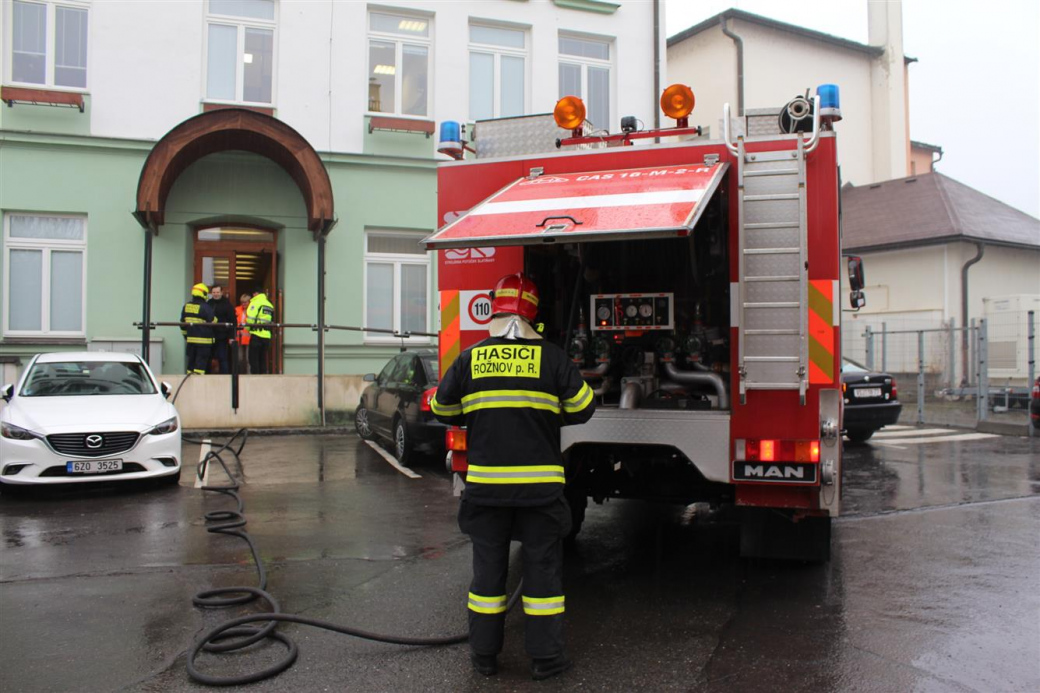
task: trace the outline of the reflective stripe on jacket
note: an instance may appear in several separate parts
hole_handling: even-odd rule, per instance
[[[274,313],[273,306],[268,299],[265,294],[261,293],[253,297],[248,306],[246,312],[246,322],[250,335],[256,337],[264,339],[271,339],[271,331],[262,327],[273,322]]]
[[[244,327],[246,324],[246,307],[241,305],[235,306],[236,321],[239,326],[243,326],[243,329],[239,329],[237,333],[237,339],[240,345],[248,345],[249,341],[249,332]]]
[[[216,321],[212,307],[201,297],[192,297],[192,299],[183,306],[179,322],[189,323],[186,327],[182,326],[181,330],[188,344],[214,344],[213,327],[207,324]]]
[[[561,495],[565,481],[565,470],[559,446],[560,426],[587,422],[595,410],[594,395],[564,351],[555,345],[541,340],[508,339],[492,337],[463,352],[447,370],[431,402],[432,412],[443,422],[467,426],[468,469],[464,499],[479,505],[524,506],[548,504]]]

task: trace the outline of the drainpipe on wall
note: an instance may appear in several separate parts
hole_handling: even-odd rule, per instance
[[[968,329],[969,321],[969,294],[968,271],[971,266],[977,263],[982,259],[984,252],[984,244],[976,243],[977,252],[974,258],[967,261],[962,267],[961,303],[962,313],[962,319],[961,324],[964,329],[962,333],[962,385],[967,385],[969,350],[969,333]]]
[[[744,62],[743,43],[742,38],[728,29],[726,16],[724,14],[720,20],[720,24],[722,32],[733,41],[736,47],[737,55],[737,110],[738,116],[743,117],[744,113]]]
[[[658,101],[660,97],[661,91],[660,83],[661,79],[660,68],[661,61],[660,48],[660,0],[654,0],[653,5],[653,25],[654,87],[652,109],[652,113],[654,113],[654,128],[658,130],[661,126],[661,112]],[[655,142],[659,142],[660,138],[655,138]]]

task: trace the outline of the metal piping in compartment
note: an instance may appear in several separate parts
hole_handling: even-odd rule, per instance
[[[667,376],[676,382],[686,385],[709,385],[714,388],[719,400],[719,409],[725,410],[729,408],[729,401],[726,391],[724,382],[721,376],[713,372],[691,371],[682,371],[678,369],[671,363],[665,362],[663,366]]]
[[[637,380],[624,383],[619,406],[620,409],[634,409],[638,408],[643,392],[641,384]]]

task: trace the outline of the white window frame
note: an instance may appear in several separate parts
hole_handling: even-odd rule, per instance
[[[616,71],[614,65],[614,61],[616,53],[616,41],[613,37],[585,34],[577,32],[559,31],[557,37],[557,51],[558,57],[557,80],[559,80],[559,64],[575,65],[581,67],[581,93],[574,95],[580,97],[584,103],[588,104],[588,67],[608,69],[608,82],[610,91],[608,101],[607,123],[593,123],[597,130],[610,130],[616,110]],[[559,38],[568,38],[603,43],[608,46],[608,59],[604,60],[559,53]],[[557,93],[560,91],[558,82]]]
[[[3,215],[3,273],[0,293],[3,297],[3,333],[4,337],[57,338],[82,339],[86,336],[87,276],[88,266],[87,259],[88,217],[82,214],[65,214],[38,212],[5,211]],[[10,289],[10,250],[42,250],[41,285],[41,331],[11,330],[9,326],[10,302],[13,293]],[[51,255],[52,251],[79,251],[82,255],[81,316],[81,331],[50,331],[51,265]],[[12,238],[10,234],[10,220],[12,216],[28,216],[77,219],[83,221],[83,240]]]
[[[25,82],[17,82],[13,80],[14,25],[14,1],[4,0],[2,17],[4,28],[0,45],[5,45],[3,59],[4,66],[3,83],[12,86],[76,93],[88,93],[90,85],[90,54],[93,43],[91,39],[91,0],[18,0],[30,4],[46,6],[45,20],[46,30],[45,78],[43,83]],[[56,24],[57,6],[87,11],[87,73],[84,87],[61,86],[55,84],[56,50]]]
[[[209,0],[205,0],[205,12],[203,29],[202,98],[203,103],[228,104],[241,104],[253,106],[273,108],[277,100],[278,70],[278,43],[279,33],[277,29],[281,2],[274,2],[274,20],[268,20],[232,15],[226,15],[211,13]],[[209,28],[212,24],[237,28],[236,56],[235,99],[208,98],[209,38]],[[247,28],[262,29],[272,31],[272,69],[271,102],[245,101],[244,96],[244,76],[245,32]]]
[[[391,236],[412,239],[417,243],[430,232],[418,232],[371,227],[365,229],[364,240],[362,294],[363,325],[368,327],[368,275],[370,263],[392,264],[394,268],[393,285],[393,308],[392,329],[399,334],[402,328],[401,291],[401,267],[406,264],[426,267],[426,291],[427,299],[425,332],[435,333],[431,316],[433,277],[433,265],[430,251],[421,255],[417,254],[382,253],[369,251],[369,238],[373,236],[386,237]],[[427,345],[432,343],[432,338],[424,336],[409,337],[404,339],[389,334],[364,332],[364,343],[376,345],[399,344],[403,341],[406,344]]]
[[[370,7],[366,15],[366,34],[365,111],[368,116],[384,117],[389,116],[418,120],[434,120],[433,112],[434,68],[433,42],[435,29],[432,15],[394,8]],[[368,80],[372,74],[371,41],[376,41],[395,44],[395,66],[394,95],[395,111],[373,111],[369,109]],[[406,43],[427,48],[427,84],[426,115],[404,114],[401,109],[403,101],[402,97],[403,81],[400,77],[403,64],[403,47]],[[406,36],[399,34],[378,31],[371,29],[371,14],[380,14],[425,21],[429,24],[429,36]]]
[[[529,48],[530,42],[530,32],[528,27],[475,20],[471,20],[467,29],[468,33],[473,26],[522,32],[524,36],[524,48],[520,49],[493,44],[486,44],[468,41],[468,54],[477,53],[493,55],[493,73],[492,118],[501,118],[501,56],[524,58],[524,80],[523,111],[520,115],[528,115],[531,110],[531,61]],[[469,121],[473,123],[475,119],[472,113],[468,113]],[[472,82],[471,74],[467,86]],[[467,101],[470,93],[467,88]],[[468,110],[472,104],[467,104]]]

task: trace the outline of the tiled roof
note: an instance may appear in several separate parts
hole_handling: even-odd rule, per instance
[[[847,185],[841,189],[843,249],[849,251],[926,245],[957,240],[975,241],[1015,247],[1040,248],[1040,220],[937,172],[860,187]]]

